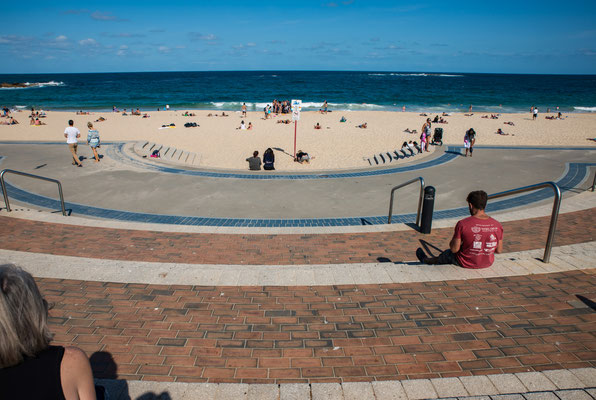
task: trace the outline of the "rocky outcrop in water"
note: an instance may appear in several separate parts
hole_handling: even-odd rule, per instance
[[[0,88],[24,88],[29,87],[29,84],[25,83],[9,83],[4,82],[0,83]]]

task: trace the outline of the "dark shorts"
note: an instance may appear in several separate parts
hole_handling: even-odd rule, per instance
[[[448,264],[459,265],[457,261],[456,255],[449,249],[448,249],[444,251],[438,256],[438,259],[437,264]]]

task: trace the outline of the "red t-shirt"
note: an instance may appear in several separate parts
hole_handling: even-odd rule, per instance
[[[503,229],[501,224],[492,218],[482,219],[472,216],[459,221],[455,228],[454,237],[461,239],[461,247],[456,256],[459,265],[465,268],[477,269],[490,267],[494,261],[494,253],[497,247],[499,241],[503,240]]]

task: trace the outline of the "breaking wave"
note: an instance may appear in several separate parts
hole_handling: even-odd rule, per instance
[[[465,75],[457,74],[447,74],[425,73],[370,73],[369,76],[393,76],[416,77],[424,77],[428,76],[435,77],[462,77]]]
[[[577,110],[581,112],[596,112],[596,107],[587,107],[573,106],[574,110]]]

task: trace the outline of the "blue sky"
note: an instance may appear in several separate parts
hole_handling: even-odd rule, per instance
[[[499,2],[422,0],[418,3],[373,0],[295,1],[206,1],[182,2],[174,0],[134,2],[105,0],[101,2],[10,2],[3,5],[0,31],[1,73],[257,70],[363,70],[390,71],[596,74],[596,1],[503,1]]]

